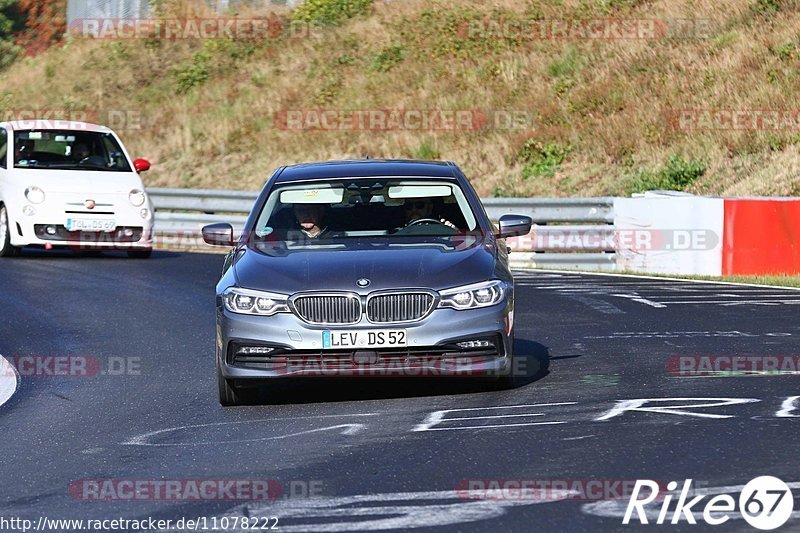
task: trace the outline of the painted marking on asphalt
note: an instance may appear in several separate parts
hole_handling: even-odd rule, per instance
[[[800,398],[800,396],[793,396],[785,399],[782,403],[781,407],[775,416],[785,418],[800,418],[800,414],[793,414],[791,413],[798,410],[798,401]]]
[[[680,301],[671,301],[667,303],[670,305],[718,305],[723,307],[755,305],[764,306],[795,305],[800,304],[800,299],[785,299],[781,300],[755,300],[741,301],[719,300],[706,300],[692,301],[688,300]]]
[[[352,435],[366,428],[365,424],[343,424],[318,428],[313,428],[309,430],[282,435],[249,439],[217,441],[198,441],[170,443],[161,443],[151,442],[154,437],[188,430],[221,426],[240,425],[244,424],[249,425],[262,422],[273,422],[279,420],[317,419],[322,418],[372,416],[382,415],[385,413],[357,413],[355,414],[327,415],[305,416],[248,420],[191,425],[171,427],[138,435],[121,444],[126,445],[163,447],[172,446],[189,446],[215,444],[254,442],[281,439],[329,430],[342,429],[341,434],[346,435]]]
[[[583,304],[602,314],[624,314],[626,312],[610,303],[598,299],[576,294],[568,294],[567,297],[573,300]]]
[[[614,332],[609,335],[600,335],[584,336],[583,339],[605,339],[609,340],[624,339],[673,338],[709,338],[720,337],[731,338],[768,337],[789,337],[793,335],[788,332],[753,333],[736,331],[676,331],[672,332],[668,331],[661,332],[653,331],[646,331],[642,332]]]
[[[618,400],[616,405],[605,414],[595,419],[595,421],[605,421],[621,415],[626,412],[644,412],[718,419],[733,418],[735,415],[723,415],[685,411],[682,409],[694,409],[702,407],[714,407],[759,402],[759,399],[741,398],[670,398],[668,399],[646,399]],[[645,407],[645,405],[654,402],[666,402],[664,401],[697,402],[707,402],[684,405],[654,406]]]
[[[13,396],[17,389],[19,384],[19,376],[15,367],[7,360],[0,355],[0,406],[4,404]]]
[[[714,378],[754,377],[775,377],[793,375],[800,375],[800,371],[774,370],[712,370],[702,375],[692,375],[670,376],[671,379],[691,379]]]
[[[569,490],[521,499],[467,499],[459,490],[386,493],[331,497],[320,497],[280,500],[264,504],[248,503],[233,508],[223,514],[206,518],[209,524],[216,518],[216,523],[226,516],[232,523],[235,518],[261,519],[269,517],[279,517],[278,530],[292,532],[326,532],[396,530],[437,527],[468,523],[498,518],[506,514],[506,508],[556,502],[573,497],[578,492]]]
[[[633,301],[647,305],[656,308],[664,308],[668,307],[664,304],[647,299],[642,297],[635,293],[614,293],[616,294],[611,294],[611,296],[629,299]]]
[[[552,291],[577,300],[576,294],[602,295],[624,298],[656,308],[665,308],[671,305],[715,305],[724,307],[729,306],[765,306],[794,305],[800,303],[794,293],[780,292],[783,288],[751,287],[728,287],[728,292],[721,292],[720,287],[712,285],[696,285],[689,287],[674,287],[663,284],[605,283],[575,278],[578,283],[554,285],[550,283],[520,283],[521,287]]]
[[[523,272],[529,274],[530,279],[535,279],[539,272],[550,274],[559,274],[568,279],[590,279],[594,277],[617,278],[635,280],[646,280],[667,281],[685,283],[717,285],[723,285],[743,287],[751,287],[777,289],[792,291],[800,291],[800,287],[794,287],[748,283],[708,280],[687,279],[663,276],[638,275],[600,272],[583,271],[577,270],[567,272],[558,270],[546,269],[537,269],[529,271],[518,271],[513,274],[516,276]]]
[[[588,435],[572,437],[563,438],[560,440],[565,441],[571,441],[584,440],[584,439],[596,437],[596,435],[592,434],[593,435]]]
[[[729,298],[736,299],[747,298],[755,296],[759,299],[776,298],[786,299],[786,294],[758,294],[754,295],[742,294],[735,294],[719,293],[711,294],[705,293],[689,294],[683,293],[681,294],[669,294],[647,295],[648,298],[671,299],[677,299],[708,298]]]
[[[423,422],[412,429],[413,432],[430,431],[438,431],[506,427],[549,425],[562,424],[567,422],[561,421],[535,422],[523,423],[488,425],[444,427],[433,427],[453,421],[483,420],[486,419],[501,419],[511,415],[477,416],[471,417],[445,418],[448,413],[459,413],[475,411],[487,411],[507,409],[514,409],[571,405],[576,405],[577,402],[561,402],[559,403],[526,404],[518,405],[487,407],[463,408],[435,411],[429,414]],[[544,413],[523,413],[516,416],[526,416],[533,417],[544,416]]]
[[[728,282],[721,282],[702,280],[689,280],[651,276],[634,276],[604,273],[573,272],[562,274],[562,278],[556,281],[538,276],[535,272],[519,278],[519,286],[540,290],[548,290],[571,297],[577,293],[619,297],[656,308],[665,308],[671,305],[682,305],[730,307],[750,306],[759,307],[774,307],[800,304],[797,294],[800,288]]]

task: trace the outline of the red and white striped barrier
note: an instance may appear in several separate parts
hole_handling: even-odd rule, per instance
[[[735,275],[800,274],[800,199],[776,198],[756,198],[748,199],[687,196],[645,195],[645,197],[614,199],[615,232],[622,234],[629,232],[648,232],[651,237],[617,242],[617,269],[652,273],[726,276]]]
[[[800,199],[778,199],[759,198],[755,199],[725,199],[725,221],[723,238],[722,275],[782,274],[787,273],[800,273]]]

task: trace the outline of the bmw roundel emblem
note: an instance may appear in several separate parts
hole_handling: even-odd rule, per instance
[[[371,283],[369,279],[363,278],[359,279],[358,279],[356,283],[359,287],[367,287]]]

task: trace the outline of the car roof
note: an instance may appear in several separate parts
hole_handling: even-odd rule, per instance
[[[335,178],[347,178],[397,176],[408,177],[458,179],[457,167],[452,162],[434,161],[400,160],[378,159],[365,159],[363,160],[347,160],[307,163],[289,166],[279,169],[276,182],[280,183]]]
[[[11,131],[20,130],[69,130],[108,133],[112,131],[108,127],[91,123],[54,119],[37,119],[35,120],[23,120],[4,122],[0,122],[0,126]]]

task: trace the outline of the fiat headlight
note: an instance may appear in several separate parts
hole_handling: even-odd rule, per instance
[[[488,307],[499,303],[504,300],[506,291],[506,286],[505,282],[498,280],[486,282],[448,289],[440,292],[441,299],[438,307],[448,307],[460,310]]]
[[[129,192],[129,200],[132,205],[136,207],[140,207],[145,203],[146,199],[145,193],[142,190],[135,189]]]
[[[28,201],[34,204],[39,204],[45,201],[45,195],[44,191],[40,188],[35,186],[31,186],[26,189],[24,193],[25,196]]]
[[[280,294],[236,288],[229,288],[224,293],[224,301],[226,309],[234,313],[266,316],[270,316],[280,312],[288,312],[289,310],[287,302],[288,296]]]

